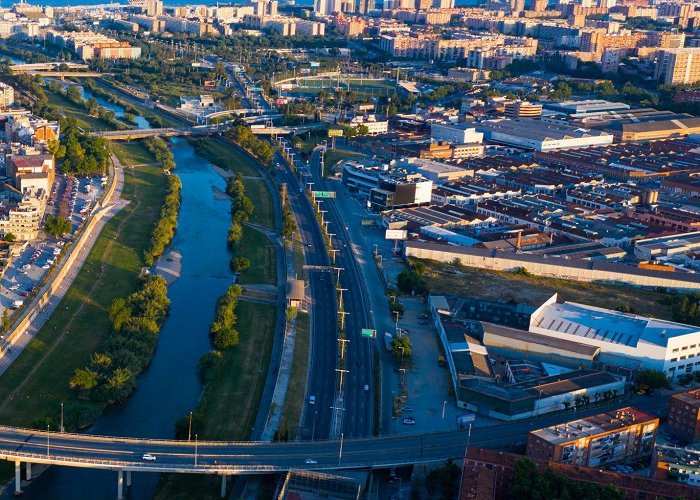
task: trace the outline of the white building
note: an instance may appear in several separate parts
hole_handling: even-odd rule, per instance
[[[355,127],[362,125],[366,126],[368,130],[367,135],[375,135],[384,134],[388,133],[388,121],[384,120],[383,121],[377,120],[375,115],[371,115],[364,117],[357,117],[351,120],[351,124]]]
[[[600,351],[599,362],[636,369],[651,369],[663,371],[672,378],[680,374],[691,373],[700,369],[700,327],[693,326],[570,302],[556,303],[556,294],[531,314],[529,331],[558,339],[577,342],[599,347]]]
[[[468,123],[455,124],[451,123],[431,123],[431,138],[436,141],[443,141],[455,144],[478,143],[483,143],[484,134],[476,131],[475,127]]]
[[[484,138],[488,141],[498,143],[511,145],[522,148],[540,151],[545,151],[607,145],[612,144],[614,135],[605,132],[555,124],[527,118],[502,119],[482,121],[477,124],[476,129],[484,134]]]
[[[4,83],[0,82],[0,108],[5,108],[11,106],[14,102],[14,88]]]

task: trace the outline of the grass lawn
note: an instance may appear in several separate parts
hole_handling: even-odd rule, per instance
[[[65,96],[60,93],[51,91],[46,86],[44,90],[49,101],[49,103],[55,106],[67,116],[75,117],[80,127],[87,130],[94,131],[115,130],[115,126],[110,123],[88,115],[84,108],[68,100]]]
[[[306,275],[304,271],[303,267],[305,263],[304,250],[302,239],[299,231],[296,231],[292,238],[292,250],[295,272],[297,279],[305,279]]]
[[[307,372],[309,357],[310,333],[310,318],[308,314],[299,312],[296,321],[296,332],[292,367],[281,421],[278,429],[281,433],[285,428],[293,435],[295,429],[300,423],[301,412],[305,401],[305,395]]]
[[[620,286],[614,286],[535,276],[526,276],[512,273],[471,268],[462,266],[459,270],[465,274],[460,276],[444,273],[445,269],[451,266],[427,260],[422,260],[429,267],[424,277],[431,291],[435,292],[470,296],[493,300],[513,301],[533,305],[539,305],[554,293],[559,293],[559,301],[573,301],[600,307],[614,309],[624,305],[628,306],[637,314],[672,320],[672,308],[662,302],[666,295],[657,291]]]
[[[364,156],[362,154],[357,152],[343,149],[329,149],[326,153],[324,157],[324,175],[329,176],[334,174],[333,169],[337,162],[347,159],[360,157]]]
[[[208,386],[205,394],[199,404],[197,411],[203,413],[205,428],[200,430],[193,428],[193,433],[197,433],[200,439],[221,440],[247,440],[253,427],[263,390],[271,353],[275,329],[276,307],[272,305],[249,302],[240,300],[236,310],[241,341],[237,346],[227,351],[217,369],[213,382]],[[155,498],[162,499],[188,498],[209,499],[219,498],[220,477],[216,476],[184,475],[165,476],[160,486]]]
[[[240,280],[241,284],[253,284],[258,283],[273,284],[277,284],[275,248],[267,236],[252,228],[246,226],[240,248],[240,256],[248,258],[252,266],[243,272]]]
[[[10,368],[0,378],[0,421],[8,425],[31,426],[35,418],[51,417],[56,422],[62,401],[68,403],[75,397],[68,387],[68,381],[76,368],[84,366],[93,352],[98,351],[111,331],[107,310],[115,298],[126,296],[137,288],[139,273],[143,265],[143,253],[150,240],[150,233],[159,213],[166,186],[162,170],[154,168],[125,169],[125,185],[122,196],[132,202],[107,223],[97,240],[77,278],[53,315]],[[66,414],[66,424],[71,427],[76,421]],[[123,152],[119,145],[114,151],[121,156]]]
[[[121,142],[116,142],[112,143],[113,148],[117,153],[121,161],[126,165],[141,165],[155,162],[155,159],[147,149],[143,143],[143,140],[133,140],[135,141]]]
[[[244,177],[244,181],[246,193],[256,207],[249,221],[270,229],[274,229],[274,208],[271,196],[264,181],[260,176],[258,163],[247,155],[223,141],[209,138],[197,141],[197,152],[212,163],[222,168],[235,173],[240,172]]]

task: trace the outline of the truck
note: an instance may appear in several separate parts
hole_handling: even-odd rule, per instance
[[[386,332],[385,331],[384,336],[385,347],[387,351],[391,352],[393,349],[391,344],[393,340],[393,336],[390,332]]]
[[[11,308],[11,309],[15,310],[24,305],[24,301],[22,300],[15,300],[12,305]]]

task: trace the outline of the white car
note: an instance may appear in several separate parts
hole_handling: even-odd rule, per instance
[[[9,291],[10,290],[14,291],[19,289],[20,287],[20,285],[18,284],[14,284],[9,287]]]
[[[143,460],[150,461],[156,461],[157,457],[154,455],[149,453],[145,453],[142,457]]]
[[[317,461],[313,459],[307,458],[304,462],[305,464],[310,465],[317,464]]]

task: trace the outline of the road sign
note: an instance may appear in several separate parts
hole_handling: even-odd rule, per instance
[[[386,229],[385,239],[390,240],[403,240],[407,239],[407,230],[402,230]]]
[[[375,338],[376,334],[376,330],[370,329],[363,329],[361,330],[361,334],[364,338],[365,337]]]
[[[328,130],[328,137],[342,137],[344,132],[343,129],[336,129],[332,128]]]
[[[314,198],[334,198],[336,197],[336,193],[331,191],[312,191],[312,194]]]

